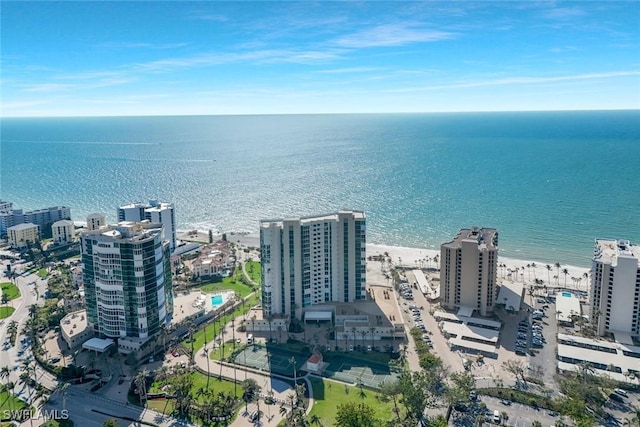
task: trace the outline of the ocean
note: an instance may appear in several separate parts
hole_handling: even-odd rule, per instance
[[[14,207],[32,209],[58,205],[70,206],[74,220],[81,221],[91,212],[105,212],[108,221],[115,222],[117,205],[151,199],[175,202],[179,228],[257,233],[259,219],[327,213],[343,208],[364,210],[367,216],[367,239],[371,243],[436,249],[464,226],[496,227],[499,231],[502,256],[589,267],[595,237],[624,238],[640,244],[640,111],[566,112],[220,116],[66,118],[5,118],[1,119],[0,198],[14,202]]]

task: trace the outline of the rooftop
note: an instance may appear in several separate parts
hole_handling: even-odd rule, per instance
[[[640,259],[640,246],[632,244],[627,240],[603,239],[596,239],[594,254],[594,260],[603,263],[609,263],[616,267],[618,258],[621,257]]]
[[[476,242],[479,247],[484,247],[492,249],[497,248],[497,237],[498,233],[497,229],[491,228],[479,228],[474,226],[468,229],[461,229],[452,241],[443,244],[443,246],[456,249],[461,248],[463,241],[467,242],[472,241]]]
[[[67,315],[60,320],[60,325],[66,335],[70,337],[77,334],[82,332],[86,329],[87,325],[86,310],[82,310],[77,312],[67,314]]]
[[[7,230],[12,230],[16,231],[30,229],[35,228],[39,228],[39,226],[35,224],[31,223],[21,223],[23,224],[18,224],[8,228]]]
[[[313,216],[291,217],[276,219],[264,219],[260,220],[260,227],[268,227],[273,224],[282,225],[283,221],[298,221],[302,224],[325,221],[337,221],[340,215],[352,215],[356,219],[364,219],[365,215],[363,211],[349,210],[342,210],[332,213],[317,215]]]
[[[162,224],[158,223],[153,223],[149,221],[135,222],[124,221],[114,225],[106,225],[97,230],[86,230],[83,232],[83,236],[90,236],[95,239],[105,241],[111,241],[115,239],[125,239],[131,242],[140,242],[153,237],[157,234],[162,232]]]
[[[561,292],[556,294],[556,313],[558,317],[558,322],[572,322],[572,316],[582,316],[580,301],[575,295],[567,292]]]

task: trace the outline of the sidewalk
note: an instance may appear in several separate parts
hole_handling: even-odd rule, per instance
[[[233,381],[235,377],[238,381],[242,381],[246,379],[253,379],[261,388],[260,395],[267,396],[270,390],[273,392],[273,396],[277,403],[270,405],[266,405],[263,400],[260,403],[260,409],[264,416],[261,425],[264,427],[276,427],[283,418],[279,413],[280,403],[286,401],[288,395],[294,393],[293,389],[290,385],[283,381],[283,379],[292,380],[289,378],[264,372],[242,366],[238,366],[234,372],[233,365],[212,360],[209,360],[209,372],[212,377],[217,377],[221,376],[226,379]],[[245,427],[250,424],[247,417],[259,407],[256,402],[249,404],[248,410],[248,414],[244,414],[244,408],[240,410],[238,417],[231,426],[240,427]],[[194,358],[197,366],[204,371],[207,371],[207,356],[204,352],[204,349],[200,349],[195,353]],[[313,403],[312,392],[309,381],[303,377],[299,377],[298,380],[304,379],[310,396],[307,413],[311,410]]]

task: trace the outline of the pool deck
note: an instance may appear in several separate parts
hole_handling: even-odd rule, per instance
[[[174,308],[173,323],[177,323],[199,312],[202,308],[195,307],[194,305],[197,299],[203,295],[205,298],[205,305],[204,310],[207,312],[216,307],[211,304],[211,298],[216,295],[222,295],[224,302],[230,298],[233,298],[233,291],[221,291],[203,294],[199,289],[195,289],[190,292],[181,292],[176,296],[174,298]]]

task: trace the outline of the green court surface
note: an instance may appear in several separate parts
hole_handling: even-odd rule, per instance
[[[295,359],[295,367],[298,373],[310,355],[293,354],[289,352],[283,352],[271,349],[268,350],[264,347],[255,345],[247,347],[236,355],[234,359],[237,364],[243,365],[292,377],[294,376],[294,368],[290,361],[292,355]]]
[[[348,357],[338,356],[325,360],[330,363],[325,368],[322,375],[334,379],[349,383],[361,384],[368,387],[378,388],[382,382],[388,383],[393,382],[397,379],[399,374],[391,371],[388,366],[360,361],[351,361]]]
[[[344,355],[335,355],[325,355],[325,364],[321,375],[351,384],[360,384],[373,388],[378,388],[382,382],[394,382],[400,374],[391,370],[389,366],[360,359],[354,359]],[[303,375],[302,367],[310,355],[290,352],[276,348],[267,348],[256,345],[247,347],[238,353],[234,359],[235,363],[270,372],[293,377],[293,366],[290,361],[291,357],[295,358],[297,375]]]

